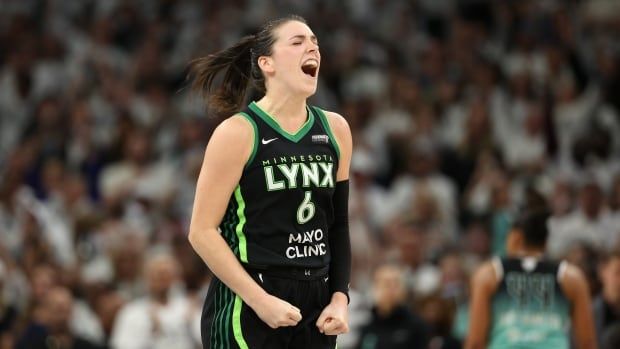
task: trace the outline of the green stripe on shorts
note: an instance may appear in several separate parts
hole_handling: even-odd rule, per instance
[[[241,311],[243,302],[237,294],[235,297],[232,323],[233,327],[234,336],[237,343],[241,349],[249,349],[247,343],[243,337],[241,325]]]

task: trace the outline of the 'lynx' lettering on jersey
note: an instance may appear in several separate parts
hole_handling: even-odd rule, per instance
[[[297,188],[299,186],[306,188],[313,186],[316,187],[327,187],[334,188],[333,169],[333,163],[312,162],[310,163],[292,163],[288,164],[282,163],[276,166],[263,166],[267,190],[272,191]],[[275,172],[279,172],[281,176],[276,176]],[[301,183],[298,183],[298,179],[301,175]],[[274,170],[275,167],[278,171]]]

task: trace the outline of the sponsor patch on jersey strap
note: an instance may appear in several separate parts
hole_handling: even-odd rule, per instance
[[[312,142],[315,143],[319,143],[328,144],[329,142],[329,137],[326,135],[312,135]]]

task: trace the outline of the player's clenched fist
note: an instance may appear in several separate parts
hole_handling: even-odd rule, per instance
[[[298,308],[283,300],[272,295],[266,294],[262,299],[253,306],[253,309],[262,321],[263,321],[269,326],[274,329],[280,327],[291,326],[295,326],[302,318],[301,312]]]
[[[348,321],[348,313],[346,296],[337,293],[332,299],[329,305],[323,310],[316,323],[316,325],[321,333],[328,335],[337,335],[349,332]]]

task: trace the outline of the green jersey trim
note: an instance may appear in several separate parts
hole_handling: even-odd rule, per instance
[[[314,115],[307,108],[308,112],[308,117],[305,123],[301,127],[298,131],[293,134],[289,133],[285,130],[281,128],[277,121],[270,115],[261,109],[254,101],[249,104],[249,108],[253,111],[271,127],[277,132],[287,139],[291,141],[296,143],[305,136],[312,127],[314,120]]]
[[[319,118],[329,136],[330,140],[336,151],[338,158],[340,158],[340,150],[337,141],[332,132],[329,123],[325,114],[323,110],[317,107],[313,107],[313,108],[317,113],[319,116]]]
[[[245,166],[246,168],[251,164],[254,159],[257,152],[258,146],[258,128],[255,122],[247,113],[242,112],[238,113],[243,116],[249,121],[253,128],[254,134],[253,148],[250,156]]]
[[[238,294],[235,298],[233,313],[233,331],[235,339],[240,348],[241,349],[249,349],[249,348],[243,336],[241,325],[241,311],[243,302],[242,301]]]
[[[238,205],[237,211],[237,215],[239,219],[238,223],[235,230],[236,234],[238,238],[239,246],[239,254],[241,262],[248,263],[246,238],[243,231],[244,226],[246,222],[245,212],[245,203],[242,195],[240,186],[238,185],[234,191],[234,195]]]

